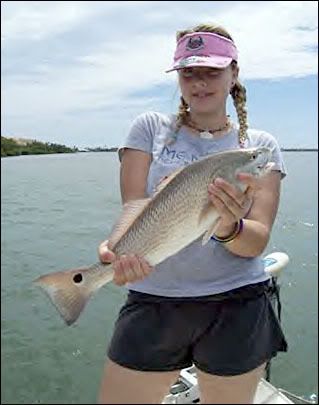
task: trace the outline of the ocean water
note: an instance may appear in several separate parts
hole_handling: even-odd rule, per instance
[[[107,346],[118,311],[125,298],[125,289],[111,284],[105,287],[92,299],[77,324],[67,328],[44,294],[32,285],[32,280],[45,273],[94,263],[97,259],[97,246],[109,233],[114,221],[121,209],[119,183],[119,165],[116,153],[79,153],[68,154],[14,157],[1,159],[1,275],[2,279],[1,294],[1,403],[10,404],[57,403],[95,403]],[[316,152],[283,152],[289,175],[282,181],[282,194],[278,213],[271,239],[265,253],[276,251],[286,252],[290,258],[290,263],[280,276],[282,311],[282,323],[289,345],[289,351],[278,355],[272,362],[271,373],[271,382],[277,386],[306,397],[318,391],[317,381],[318,355],[318,249],[318,156]]]

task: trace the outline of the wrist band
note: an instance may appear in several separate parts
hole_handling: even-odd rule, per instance
[[[237,221],[234,231],[229,235],[225,237],[217,237],[216,235],[212,235],[211,238],[212,239],[221,243],[226,243],[231,241],[235,239],[241,232],[243,228],[243,219],[241,219]]]

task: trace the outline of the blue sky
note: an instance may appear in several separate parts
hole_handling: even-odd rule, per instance
[[[80,147],[105,146],[117,146],[124,140],[132,120],[139,114],[148,110],[175,113],[180,97],[175,73],[165,74],[165,69],[170,66],[174,51],[176,31],[201,23],[213,22],[224,26],[232,35],[239,51],[240,78],[247,88],[248,125],[271,132],[283,147],[318,147],[318,3],[314,1],[228,1],[222,2],[216,1],[48,1],[1,1],[1,52],[2,56],[1,131],[3,136],[28,138]],[[234,117],[233,104],[229,101],[229,113]]]

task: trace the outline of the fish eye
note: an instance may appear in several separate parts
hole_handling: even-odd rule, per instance
[[[254,160],[257,158],[257,153],[253,153],[251,156],[251,159]]]

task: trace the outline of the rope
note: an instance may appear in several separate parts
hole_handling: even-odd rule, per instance
[[[272,276],[270,285],[267,292],[271,301],[273,297],[275,297],[277,306],[277,316],[280,323],[281,323],[281,311],[280,290],[280,286],[277,282],[277,278],[273,276]],[[265,371],[266,375],[265,376],[266,381],[270,382],[271,361],[270,359],[266,364]]]

